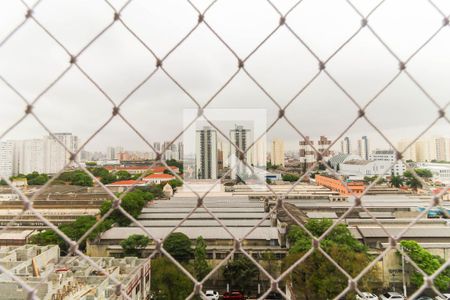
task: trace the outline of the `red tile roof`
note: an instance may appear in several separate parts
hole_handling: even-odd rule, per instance
[[[152,174],[150,175],[145,177],[144,180],[147,179],[145,180],[154,179],[175,179],[175,176],[168,174]]]
[[[104,168],[111,171],[112,170],[146,170],[150,168],[150,166],[105,166]]]
[[[161,173],[165,171],[166,170],[168,169],[164,166],[157,166],[159,167],[155,167],[151,168],[151,172],[157,173]],[[174,169],[174,171],[178,169],[176,166],[169,166],[173,171]]]
[[[124,180],[120,181],[114,182],[110,184],[108,185],[136,185],[143,184],[147,183],[145,181],[131,180]]]

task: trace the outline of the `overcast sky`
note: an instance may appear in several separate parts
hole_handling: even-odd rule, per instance
[[[117,104],[155,68],[155,59],[120,23],[116,23],[77,59],[79,64]],[[29,100],[33,99],[69,65],[69,56],[31,20],[0,48],[0,74]],[[113,106],[75,66],[37,102],[34,111],[53,132],[71,132],[85,140],[110,117]],[[163,62],[164,68],[201,104],[206,103],[237,69],[237,59],[211,32],[205,25],[201,24],[187,40]],[[318,72],[318,62],[308,51],[285,27],[281,27],[245,64],[246,69],[283,107]],[[326,69],[361,105],[365,105],[398,72],[398,63],[366,27],[341,51],[327,63]],[[197,107],[192,100],[160,70],[121,107],[121,112],[150,142],[172,140],[183,127],[183,110]],[[344,0],[305,0],[287,16],[287,22],[323,62],[359,28],[361,19]],[[369,23],[396,55],[405,60],[441,26],[443,17],[425,0],[387,0],[369,17]],[[336,85],[323,72],[288,108],[286,114],[302,133],[315,137],[322,134],[335,139],[356,117],[358,109]],[[367,117],[394,142],[401,138],[413,138],[437,117],[437,109],[403,73],[384,93],[367,108]],[[123,21],[161,58],[196,25],[197,12],[184,0],[161,1],[135,0],[122,12]],[[278,25],[279,15],[266,1],[218,0],[204,17],[240,58],[244,58]],[[112,20],[113,11],[104,1],[80,0],[42,0],[33,15],[73,53],[77,53]],[[442,107],[450,101],[450,27],[446,27],[406,65],[408,70]],[[267,123],[274,121],[279,110],[242,70],[208,107],[231,109],[267,109]],[[87,150],[105,150],[108,145],[123,145],[126,149],[147,150],[145,143],[117,117],[86,146]],[[0,81],[0,134],[23,115],[26,104]],[[23,19],[26,10],[20,1],[9,0],[0,2],[0,41]],[[268,139],[283,138],[287,149],[295,149],[301,137],[283,119],[268,133]],[[37,138],[46,134],[36,121],[29,117],[3,139]],[[362,119],[346,134],[354,138],[368,135],[374,147],[388,147],[379,134]],[[450,125],[442,119],[427,134],[450,136]],[[353,3],[366,15],[378,2],[374,0],[358,0]],[[272,1],[284,13],[297,1]],[[446,15],[450,14],[450,1],[433,1]],[[193,1],[202,10],[210,1]],[[118,8],[125,1],[111,1]]]

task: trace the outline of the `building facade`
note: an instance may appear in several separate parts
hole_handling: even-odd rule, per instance
[[[205,127],[202,129],[196,131],[195,171],[195,177],[198,179],[217,179],[217,132],[210,127]]]
[[[280,139],[276,139],[272,141],[271,154],[271,161],[272,165],[277,165],[284,166],[285,164],[284,160],[285,154],[284,145],[284,141]]]
[[[13,174],[13,163],[14,143],[11,141],[3,141],[5,142],[0,142],[0,176],[7,178],[11,177]]]
[[[396,152],[393,150],[375,150],[369,155],[369,159],[375,161],[384,162],[388,162],[389,166],[390,165],[394,164],[389,174],[385,174],[387,175],[391,175],[392,174],[396,176],[402,175],[406,171],[406,167],[401,160],[397,161]]]
[[[363,159],[368,160],[369,158],[370,151],[369,146],[369,141],[367,137],[368,136],[362,136],[362,138],[358,140],[357,144],[358,150],[357,148],[358,152],[357,154],[363,158]]]

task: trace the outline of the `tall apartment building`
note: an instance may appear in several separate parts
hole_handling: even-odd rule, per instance
[[[305,139],[299,142],[299,159],[302,164],[306,166],[310,165],[316,161],[316,157],[315,152],[312,146],[314,145],[314,141],[313,141],[308,137],[310,136],[306,136]]]
[[[161,143],[159,142],[154,142],[153,145],[154,149],[158,152],[162,151],[161,150]]]
[[[196,142],[195,165],[195,175],[197,179],[217,179],[217,132],[209,127],[206,126],[202,129],[196,131]]]
[[[9,141],[4,144],[2,142],[2,147],[8,148],[8,152],[0,151],[0,172],[12,173],[12,175],[23,174],[27,174],[35,171],[41,173],[53,174],[58,172],[66,166],[70,161],[71,152],[75,152],[78,148],[78,137],[68,133],[55,133],[54,137],[49,135],[41,139],[31,139],[25,140]]]
[[[406,166],[404,165],[402,161],[397,161],[396,154],[397,153],[393,150],[375,150],[369,155],[369,159],[375,161],[381,161],[388,162],[389,166],[393,164],[394,164],[390,171],[390,173],[384,174],[388,176],[392,174],[396,176],[403,175],[403,174],[406,170]],[[393,163],[396,162],[395,164]]]
[[[284,166],[285,164],[284,160],[285,154],[284,145],[284,141],[280,139],[275,139],[272,141],[271,154],[271,161],[272,165],[279,165]]]
[[[362,138],[357,141],[357,154],[362,158],[366,160],[368,160],[369,159],[370,151],[368,137],[366,136],[362,136]]]
[[[326,160],[328,160],[331,156],[331,151],[329,148],[332,142],[333,141],[329,140],[326,136],[320,136],[320,137],[317,143],[317,148],[318,152],[322,154],[322,158]]]
[[[315,144],[313,140],[307,135],[304,140],[299,142],[300,149],[299,152],[299,158],[300,162],[304,167],[308,167],[312,165],[317,159],[317,155],[313,148]],[[327,160],[331,158],[331,151],[329,148],[332,142],[325,136],[320,136],[319,140],[318,138],[315,149],[322,154],[322,159]]]
[[[44,139],[30,139],[28,140],[24,140],[14,141],[13,169],[13,174],[16,175],[20,173],[23,174],[27,174],[36,171],[42,173],[46,171],[44,158],[45,156]]]
[[[249,160],[251,165],[256,167],[260,167],[265,169],[265,167],[267,163],[267,146],[265,137],[263,137],[253,143],[254,144],[249,151],[248,160]],[[253,141],[249,141],[249,143],[248,148],[253,142]]]
[[[398,150],[401,151],[406,150],[403,154],[403,158],[406,160],[412,160],[418,162],[430,162],[434,160],[443,161],[450,161],[450,138],[440,137],[435,137],[431,138],[423,138],[417,141],[407,149],[405,148],[412,142],[406,139],[402,140],[398,143]]]
[[[409,148],[407,148],[410,144],[412,141],[413,140],[403,139],[399,141],[397,145],[397,149],[401,152],[403,152],[403,158],[405,161],[408,160],[417,161],[416,146],[416,144],[411,145]]]
[[[450,161],[450,138],[439,137],[434,139],[436,148],[436,160],[441,161]]]
[[[179,141],[177,145],[178,149],[178,160],[183,160],[184,156],[184,147],[183,142],[180,141],[180,143]]]
[[[351,154],[352,149],[351,148],[351,142],[349,137],[345,137],[341,142],[341,153],[347,154]]]
[[[237,178],[237,175],[241,176],[247,174],[247,166],[241,162],[240,157],[241,155],[239,149],[245,152],[249,146],[252,142],[250,129],[246,129],[240,125],[236,125],[234,129],[230,130],[230,138],[234,145],[230,145],[231,149],[230,150],[230,158],[234,161],[230,162],[230,163],[233,168],[231,174],[232,178]],[[244,160],[247,165],[251,165],[251,153],[245,153]],[[239,147],[235,148],[234,146]]]
[[[120,159],[120,154],[124,152],[124,148],[120,146],[113,147],[109,146],[111,147],[107,147],[106,158],[106,159],[111,160],[116,160]]]
[[[13,162],[14,146],[14,142],[10,141],[1,141],[0,144],[0,176],[7,178],[11,177],[13,174]]]
[[[53,136],[47,136],[43,138],[44,144],[44,173],[53,174],[58,172],[65,167],[64,166],[70,162],[70,152],[75,152],[78,148],[78,137],[73,135],[70,133],[54,133]],[[67,150],[63,147],[65,146]]]

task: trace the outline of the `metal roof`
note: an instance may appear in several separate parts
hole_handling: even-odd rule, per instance
[[[174,227],[180,223],[181,219],[174,219],[172,220],[139,220],[141,224],[145,227],[170,227],[170,226]],[[209,227],[216,227],[220,226],[217,221],[212,219],[198,220],[193,220],[189,219],[184,222],[179,226],[186,227],[202,227],[200,226]],[[231,219],[220,220],[227,226],[232,227],[251,227],[256,225],[260,220],[253,220]],[[270,227],[270,220],[264,220],[258,227]],[[130,225],[131,226],[136,227],[135,223]]]
[[[317,219],[327,218],[330,219],[336,219],[339,217],[333,212],[308,212],[306,213],[308,218]]]
[[[228,239],[233,239],[225,229],[221,227],[180,227],[175,230],[175,232],[181,232],[185,234],[191,239],[195,239],[200,236],[207,240]],[[108,230],[101,235],[101,240],[122,240],[133,234],[140,234],[147,235],[140,227],[115,227]],[[278,233],[277,228],[270,227],[268,228],[255,228],[246,239],[257,240],[274,240],[278,239]],[[146,227],[153,237],[159,239],[163,238],[173,230],[173,227],[160,227],[154,228]],[[254,227],[230,227],[229,230],[237,239],[244,237]]]
[[[450,238],[450,228],[442,226],[443,227],[413,227],[406,231],[402,236],[404,238],[436,238],[441,237]],[[366,238],[371,238],[388,237],[381,227],[362,227],[358,226],[358,229],[361,235]],[[405,227],[385,227],[386,231],[391,235],[396,235],[403,231]]]

